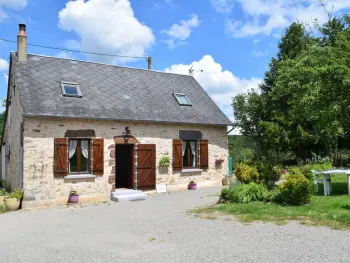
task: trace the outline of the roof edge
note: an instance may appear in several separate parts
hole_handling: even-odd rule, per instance
[[[230,121],[230,124],[226,123],[218,123],[220,124],[212,123],[206,123],[180,122],[162,121],[148,120],[144,120],[124,119],[104,118],[97,118],[81,117],[65,115],[51,115],[37,114],[23,113],[23,116],[26,117],[48,118],[63,119],[75,119],[84,120],[105,121],[118,121],[139,122],[147,122],[154,123],[175,124],[179,124],[194,125],[198,125],[219,126],[223,126],[228,127],[226,126],[231,126],[233,125]]]
[[[80,62],[101,65],[116,67],[130,69],[139,70],[148,72],[163,73],[163,74],[178,75],[193,78],[193,76],[191,76],[184,74],[174,73],[157,70],[158,71],[145,69],[140,68],[123,66],[110,64],[97,62],[91,61],[82,60],[66,58],[62,58],[53,56],[42,55],[30,53],[27,54],[29,55],[43,57],[49,58],[60,59],[64,60]]]

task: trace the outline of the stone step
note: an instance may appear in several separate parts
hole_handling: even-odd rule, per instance
[[[125,189],[118,189],[111,193],[112,196],[121,195],[127,195],[135,193],[142,193],[142,191],[141,190]]]
[[[121,195],[112,195],[111,200],[119,202],[129,201],[144,200],[147,198],[147,195],[143,193],[136,192],[136,193],[127,194]]]

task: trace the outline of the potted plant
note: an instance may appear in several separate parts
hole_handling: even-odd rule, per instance
[[[170,164],[170,157],[168,156],[164,156],[160,159],[159,164],[161,166],[169,166]]]
[[[78,203],[79,201],[79,195],[77,191],[73,190],[71,190],[69,195],[68,202],[69,203]]]
[[[5,197],[7,194],[6,190],[4,189],[0,189],[0,206],[4,206],[5,205],[4,201]]]
[[[23,190],[21,189],[16,189],[16,190],[7,195],[6,195],[5,199],[5,203],[7,211],[15,211],[19,209],[20,205],[20,201],[22,200],[23,196]]]
[[[188,190],[196,190],[197,189],[197,185],[192,179],[188,185]]]

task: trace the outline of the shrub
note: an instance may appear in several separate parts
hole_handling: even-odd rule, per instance
[[[164,166],[169,166],[170,164],[170,157],[168,156],[164,156],[160,159],[159,164],[159,165]]]
[[[221,193],[219,201],[223,203],[227,202],[236,203],[248,203],[260,201],[265,201],[265,200],[267,196],[267,189],[262,185],[261,185],[254,183],[250,183],[248,184],[242,184],[238,186],[229,188],[224,188]]]
[[[277,165],[268,164],[260,163],[258,166],[259,178],[260,182],[261,182],[267,187],[270,189],[272,189],[277,181],[280,180],[281,176],[281,171],[282,167]]]
[[[242,163],[238,165],[235,170],[235,174],[237,178],[238,181],[242,183],[248,184],[252,182],[258,182],[259,178],[259,174],[257,168],[254,166],[250,166],[246,164]]]
[[[311,181],[306,178],[300,170],[296,168],[294,168],[289,171],[289,173],[286,177],[286,181],[282,183],[279,187],[280,192],[276,200],[284,204],[293,205],[301,205],[306,204],[311,202],[311,198],[313,190],[313,185]]]
[[[21,200],[23,197],[23,190],[21,189],[17,189],[15,190],[6,196],[6,198],[10,199],[11,198],[16,198],[17,200]]]
[[[7,194],[6,190],[4,189],[0,189],[0,196],[6,196]]]

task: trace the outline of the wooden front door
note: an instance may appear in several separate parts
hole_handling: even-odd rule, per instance
[[[155,189],[156,177],[156,145],[154,144],[139,144],[137,149],[138,159],[138,166],[137,170],[138,172],[137,177],[138,185],[138,189]]]

